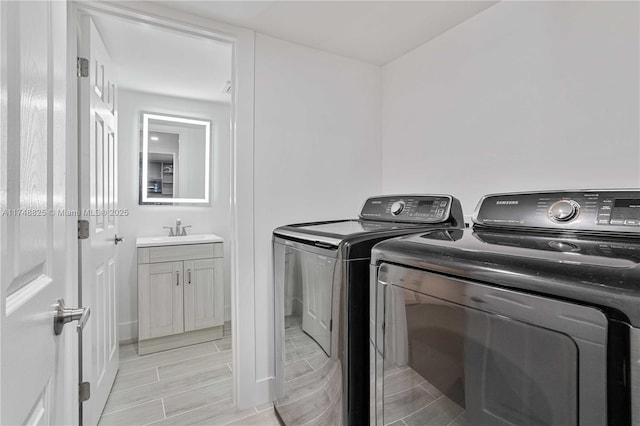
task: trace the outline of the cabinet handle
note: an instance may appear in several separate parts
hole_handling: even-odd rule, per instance
[[[176,284],[178,287],[179,283],[179,271],[176,271]]]
[[[188,283],[191,284],[191,269],[188,269]]]

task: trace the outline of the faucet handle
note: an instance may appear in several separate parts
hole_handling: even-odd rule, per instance
[[[169,236],[175,236],[174,232],[173,227],[168,227],[164,226],[163,229],[169,229]]]
[[[191,225],[185,225],[187,226],[182,226],[182,234],[180,235],[185,236],[187,235],[186,228],[191,228]]]

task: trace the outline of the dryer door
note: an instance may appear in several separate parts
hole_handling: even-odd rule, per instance
[[[466,281],[458,280],[423,271],[383,264],[379,270],[378,293],[384,300],[378,306],[377,320],[383,321],[382,342],[377,342],[378,350],[382,351],[382,365],[377,367],[382,419],[378,419],[378,424],[389,424],[401,419],[405,424],[437,425],[579,425],[581,420],[594,424],[607,424],[606,363],[607,317],[596,309]]]

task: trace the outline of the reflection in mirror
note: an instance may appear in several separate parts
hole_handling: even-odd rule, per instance
[[[141,203],[160,204],[185,203],[209,203],[210,161],[210,147],[211,125],[209,121],[161,114],[142,113],[142,151],[141,160],[142,170],[140,183]]]

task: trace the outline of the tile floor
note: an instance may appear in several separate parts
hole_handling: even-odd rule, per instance
[[[392,365],[385,367],[384,382],[384,424],[395,426],[415,426],[428,424],[440,424],[444,426],[462,426],[466,425],[465,410],[443,394],[409,366],[398,367]]]
[[[226,336],[219,340],[146,355],[138,356],[135,343],[120,345],[120,368],[99,424],[103,426],[112,425],[253,425],[275,426],[280,425],[271,404],[239,410],[234,407],[232,400],[232,379],[231,336]]]
[[[300,318],[291,316],[285,318],[285,355],[284,378],[284,394],[277,402],[278,412],[285,423],[295,425],[340,425],[340,411],[342,407],[341,374],[341,364],[337,357],[329,358],[321,347],[303,330]]]

